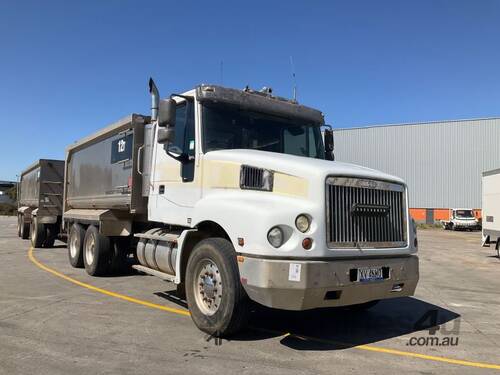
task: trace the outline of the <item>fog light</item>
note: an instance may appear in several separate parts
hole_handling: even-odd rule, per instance
[[[314,241],[310,238],[306,238],[302,240],[302,245],[305,250],[310,250],[312,246],[313,242]]]
[[[308,216],[303,214],[299,214],[301,215],[298,215],[295,221],[295,224],[298,230],[303,233],[309,230],[310,224],[310,220]]]
[[[269,242],[273,247],[277,248],[281,246],[283,242],[283,231],[278,227],[274,227],[269,230],[267,237]]]

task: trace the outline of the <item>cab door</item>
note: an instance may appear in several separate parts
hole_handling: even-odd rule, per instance
[[[199,181],[201,175],[196,167],[197,149],[198,145],[197,138],[197,109],[194,100],[183,99],[177,103],[176,114],[175,137],[173,142],[165,144],[159,144],[155,142],[155,150],[153,158],[152,185],[148,207],[150,220],[173,224],[186,226],[190,225],[194,206],[201,196],[201,185]]]

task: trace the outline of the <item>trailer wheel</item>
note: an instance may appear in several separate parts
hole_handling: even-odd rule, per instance
[[[58,234],[57,224],[49,224],[51,225],[46,225],[46,237],[45,241],[43,245],[44,247],[49,248],[53,247]]]
[[[110,239],[106,236],[102,235],[95,226],[91,225],[87,229],[84,240],[83,253],[84,266],[88,274],[92,276],[103,276],[109,272],[111,260],[111,248]]]
[[[185,283],[187,300],[193,321],[200,330],[217,337],[222,337],[231,335],[242,329],[246,324],[249,310],[248,305],[248,298],[240,282],[239,272],[234,249],[231,243],[225,239],[219,238],[210,238],[202,241],[195,246],[188,260]]]
[[[22,239],[28,239],[29,237],[30,228],[30,224],[25,222],[24,218],[24,214],[21,214],[21,222],[20,235]]]
[[[38,222],[37,216],[34,216],[32,220],[30,229],[31,233],[31,243],[34,248],[41,248],[43,245],[46,239],[46,229],[44,224]]]
[[[70,227],[69,234],[67,244],[68,252],[68,256],[70,264],[75,268],[81,268],[84,266],[83,257],[83,246],[85,235],[85,229],[79,224],[75,223]]]
[[[23,215],[19,214],[17,216],[18,221],[17,219],[17,227],[18,237],[21,237],[22,223],[23,225],[22,220],[22,216]]]

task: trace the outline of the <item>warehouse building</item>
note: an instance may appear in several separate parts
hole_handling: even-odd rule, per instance
[[[483,171],[500,168],[500,118],[483,118],[477,119],[386,125],[341,129],[335,130],[335,160],[353,163],[379,170],[401,177],[405,180],[409,187],[411,213],[415,220],[430,223],[442,219],[448,218],[450,208],[471,208],[476,210],[476,216],[481,216],[481,176]]]

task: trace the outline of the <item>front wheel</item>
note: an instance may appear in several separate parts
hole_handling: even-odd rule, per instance
[[[225,239],[219,238],[210,238],[202,241],[194,248],[188,260],[185,283],[186,297],[193,321],[200,330],[217,337],[229,336],[244,328],[248,315],[248,298],[240,282],[239,272],[234,249],[231,243]]]

